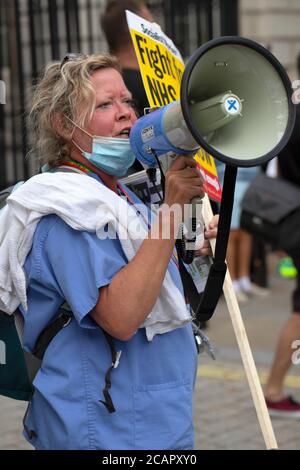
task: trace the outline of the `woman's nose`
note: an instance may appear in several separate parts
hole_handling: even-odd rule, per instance
[[[117,115],[117,119],[119,120],[126,119],[130,119],[131,116],[133,112],[132,108],[126,103],[120,103],[118,104]]]

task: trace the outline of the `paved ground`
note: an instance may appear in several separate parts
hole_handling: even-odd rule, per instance
[[[201,449],[266,449],[263,436],[261,432],[237,345],[226,303],[222,299],[206,333],[215,345],[217,360],[213,361],[205,354],[200,356],[201,363],[199,367],[195,399],[196,448]],[[266,382],[279,332],[287,318],[290,307],[290,295],[295,281],[278,279],[273,269],[270,275],[270,296],[264,299],[258,298],[252,298],[245,306],[240,306],[250,344],[262,384]],[[300,449],[300,420],[272,418],[272,422],[279,449]],[[300,399],[300,365],[292,367],[286,380],[287,387],[286,391],[293,394],[296,398]]]
[[[244,372],[226,304],[222,299],[206,333],[215,345],[217,360],[213,361],[205,354],[201,354],[196,387],[195,400],[196,449],[266,449]],[[271,363],[278,334],[288,315],[290,308],[290,293],[293,288],[294,281],[280,279],[271,271],[270,278],[270,296],[265,299],[253,298],[246,305],[241,307],[243,318],[257,368],[263,384]],[[21,436],[22,420],[25,407],[23,403],[0,397],[0,449],[27,449],[31,448]],[[272,420],[278,444],[280,449],[300,449],[300,420],[277,419]],[[292,368],[287,379],[288,390],[300,400],[300,365]]]

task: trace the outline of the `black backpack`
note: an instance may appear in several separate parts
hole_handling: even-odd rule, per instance
[[[276,249],[280,249],[286,251],[290,256],[295,257],[300,256],[300,188],[296,185],[286,180],[269,177],[262,173],[257,176],[251,183],[245,194],[241,204],[242,210],[240,223],[242,228],[259,238],[264,242],[269,244]]]

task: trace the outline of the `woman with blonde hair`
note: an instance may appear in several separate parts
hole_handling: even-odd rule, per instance
[[[8,206],[15,229],[14,248],[16,252],[15,267],[10,273],[12,287],[4,300],[8,313],[18,306],[24,318],[24,348],[34,352],[45,328],[64,315],[67,319],[45,350],[41,367],[34,380],[34,391],[25,421],[24,435],[36,449],[192,449],[194,444],[193,432],[192,393],[197,364],[197,353],[191,325],[191,318],[185,303],[174,248],[181,217],[180,212],[171,213],[166,209],[176,203],[181,208],[196,196],[203,196],[203,182],[193,159],[179,156],[166,175],[165,204],[153,222],[137,197],[118,181],[127,171],[134,160],[128,137],[136,118],[130,93],[125,86],[116,60],[108,55],[77,56],[69,55],[60,63],[56,62],[48,66],[35,89],[30,117],[36,139],[34,149],[43,165],[44,173],[33,177],[9,197]],[[206,234],[207,239],[216,235],[216,220]],[[210,252],[207,242],[198,254],[205,255]],[[166,226],[170,229],[168,238],[161,234]]]

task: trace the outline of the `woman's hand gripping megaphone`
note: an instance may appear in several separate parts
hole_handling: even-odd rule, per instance
[[[178,156],[170,167],[165,176],[165,203],[171,206],[174,204],[179,204],[182,209],[182,214],[184,214],[185,205],[189,205],[194,198],[201,200],[204,196],[204,184],[202,176],[199,170],[198,170],[196,161],[190,156]]]
[[[197,226],[202,220],[202,199],[205,195],[203,177],[197,167],[196,161],[190,156],[178,156],[170,167],[166,174],[165,189],[165,203],[170,207],[177,205],[181,218],[180,222],[184,224],[179,236],[180,242],[179,249],[181,246],[183,260],[188,264],[192,262],[195,254],[195,250],[202,247],[196,244]]]

